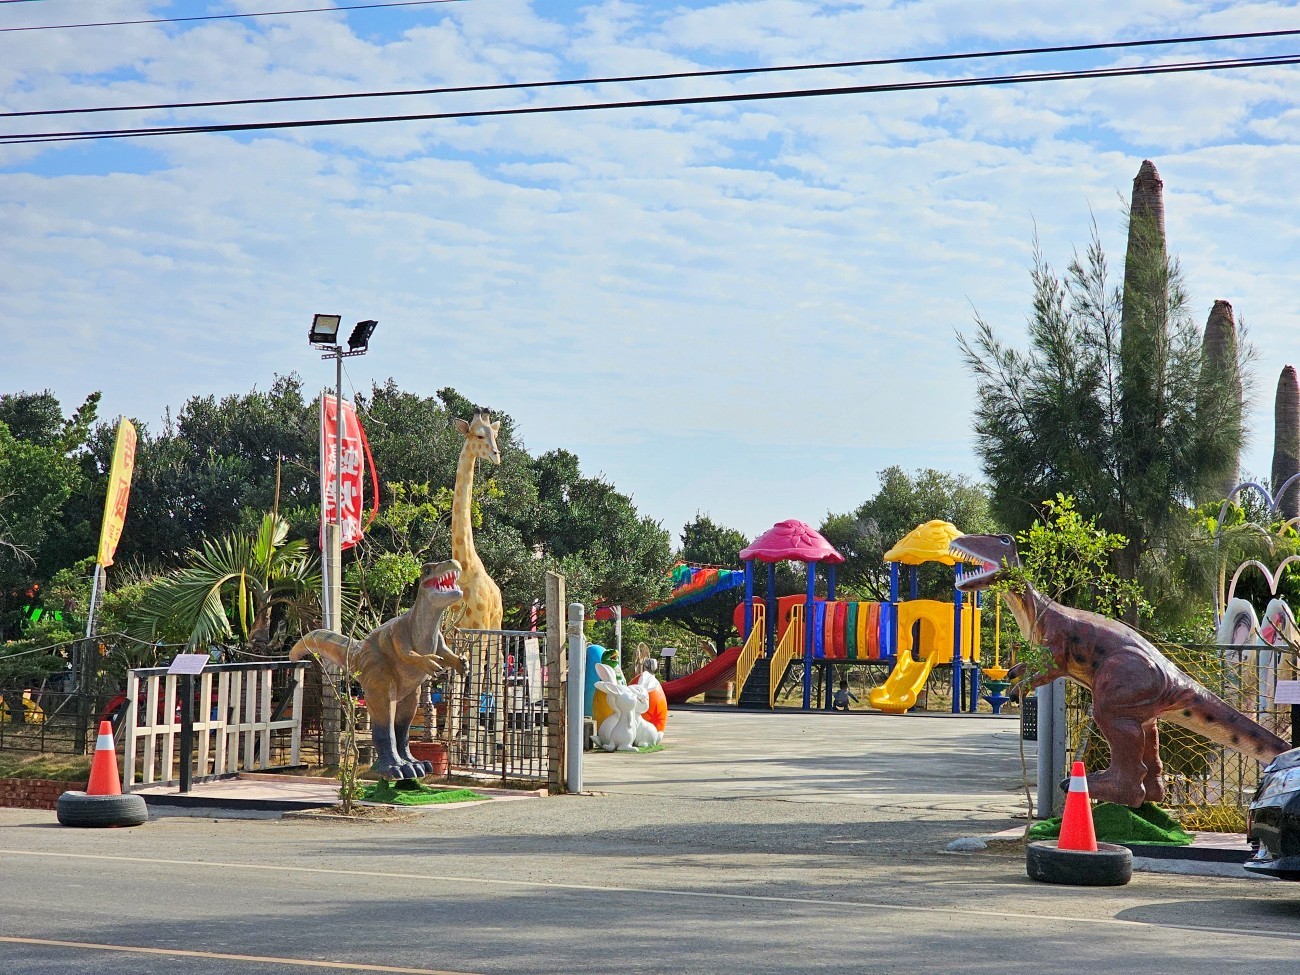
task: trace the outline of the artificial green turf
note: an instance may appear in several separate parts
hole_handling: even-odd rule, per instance
[[[1093,808],[1094,829],[1098,841],[1123,844],[1133,843],[1149,845],[1184,846],[1191,844],[1194,839],[1164,809],[1151,803],[1144,803],[1138,810],[1112,803],[1100,803]],[[1059,838],[1062,819],[1055,818],[1036,823],[1028,829],[1029,840],[1043,840]]]
[[[436,788],[406,779],[403,784],[396,784],[382,779],[377,783],[365,787],[361,795],[362,801],[396,805],[414,806],[484,800],[488,797],[466,788],[448,789]]]

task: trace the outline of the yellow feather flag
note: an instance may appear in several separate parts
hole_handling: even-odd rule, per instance
[[[122,416],[117,430],[103,519],[97,560],[99,564],[105,567],[112,565],[115,552],[121,537],[126,514],[134,466],[137,437],[135,428],[130,421]]]

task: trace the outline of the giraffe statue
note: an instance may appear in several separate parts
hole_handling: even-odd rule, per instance
[[[502,460],[496,439],[500,421],[492,422],[489,412],[475,412],[471,421],[455,418],[455,425],[466,441],[459,455],[454,491],[451,526],[452,556],[462,567],[459,583],[463,596],[460,606],[461,615],[457,625],[462,629],[501,629],[503,611],[500,589],[487,573],[475,550],[472,528],[472,499],[475,463],[481,458],[499,466]]]

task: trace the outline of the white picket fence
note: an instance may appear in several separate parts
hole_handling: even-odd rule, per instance
[[[201,674],[193,678],[195,704],[191,766],[194,781],[250,770],[270,768],[274,737],[288,736],[288,765],[300,764],[305,662],[286,662],[208,665]],[[123,792],[148,786],[175,784],[181,734],[182,678],[167,673],[166,667],[131,670],[127,677],[127,714],[124,721]],[[273,674],[288,670],[290,684],[278,703],[273,697]]]

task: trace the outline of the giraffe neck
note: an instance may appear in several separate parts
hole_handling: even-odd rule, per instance
[[[451,526],[452,557],[462,565],[462,577],[473,567],[481,566],[473,541],[472,520],[472,500],[475,465],[475,458],[470,452],[467,444],[460,452],[454,489]]]

